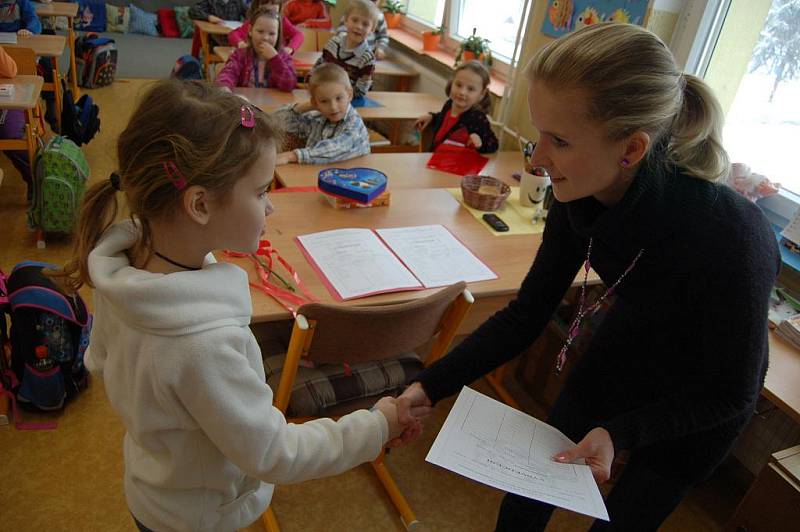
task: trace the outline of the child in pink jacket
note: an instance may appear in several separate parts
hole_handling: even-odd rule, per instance
[[[254,11],[249,18],[250,28],[248,35],[249,47],[236,49],[216,78],[218,83],[229,89],[236,87],[274,88],[288,92],[295,88],[297,81],[291,58],[283,49],[277,50],[277,44],[280,40],[280,16],[268,6],[262,6]]]
[[[227,37],[230,46],[241,48],[248,46],[248,37],[250,28],[249,15],[254,12],[262,6],[270,6],[280,15],[283,0],[253,0],[250,6],[247,19],[242,26],[230,32]],[[281,16],[281,41],[280,45],[282,50],[291,55],[304,43],[304,35],[287,17]]]

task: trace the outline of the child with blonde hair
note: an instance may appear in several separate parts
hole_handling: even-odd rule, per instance
[[[377,19],[376,24],[373,30],[367,37],[368,44],[375,54],[377,60],[385,59],[386,55],[386,51],[389,47],[389,39],[388,28],[384,17],[380,15]],[[346,20],[346,15],[341,18],[337,33],[347,33]],[[377,4],[377,0],[371,0],[373,4]]]
[[[309,82],[310,102],[286,106],[276,111],[276,118],[281,121],[289,134],[302,139],[305,147],[279,153],[277,161],[278,165],[296,162],[306,164],[324,164],[353,158],[370,153],[369,134],[361,118],[350,103],[353,96],[352,89],[346,72],[336,64],[326,63],[313,68]]]
[[[487,116],[491,108],[491,101],[488,89],[490,78],[488,69],[480,62],[473,60],[461,64],[454,72],[453,78],[448,82],[445,89],[448,99],[438,113],[430,112],[419,117],[414,125],[420,130],[430,127],[434,132],[431,144],[423,148],[432,152],[441,144],[447,141],[474,147],[481,153],[495,153],[498,148],[498,141]]]
[[[354,97],[364,97],[372,86],[372,77],[374,72],[376,57],[374,52],[368,41],[368,37],[373,31],[381,14],[377,7],[368,0],[350,0],[345,11],[345,22],[346,32],[338,34],[330,39],[324,46],[322,55],[317,62],[315,66],[325,63],[334,63],[343,68],[347,73],[353,89]]]
[[[262,6],[251,13],[249,20],[248,48],[236,48],[215,80],[228,89],[237,87],[274,88],[288,92],[295,88],[297,82],[291,56],[277,46],[281,40],[280,17],[271,6]]]
[[[117,143],[118,171],[87,190],[77,229],[75,257],[60,274],[74,290],[86,283],[94,288],[94,324],[85,363],[104,383],[108,399],[124,424],[125,498],[139,530],[230,531],[247,526],[266,510],[276,483],[295,482],[337,474],[377,457],[386,441],[400,433],[393,398],[380,399],[370,411],[360,410],[337,420],[321,419],[302,424],[288,424],[281,412],[272,405],[273,393],[266,382],[260,349],[249,327],[252,305],[247,274],[234,264],[216,261],[210,251],[224,249],[254,253],[265,230],[265,218],[274,210],[268,198],[281,133],[264,113],[209,83],[165,80],[157,82],[142,98]],[[115,224],[120,196],[131,218]]]

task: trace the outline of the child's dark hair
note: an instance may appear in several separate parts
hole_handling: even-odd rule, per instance
[[[280,149],[281,132],[268,116],[238,97],[206,82],[171,80],[157,81],[140,99],[127,126],[117,140],[118,172],[110,178],[103,178],[86,191],[77,225],[73,258],[58,275],[65,278],[63,283],[75,290],[85,284],[92,286],[87,263],[89,254],[96,245],[104,232],[116,219],[119,208],[116,194],[119,189],[124,195],[129,217],[140,225],[140,236],[128,254],[132,260],[150,256],[152,236],[149,220],[167,218],[178,211],[182,192],[171,180],[168,165],[174,165],[189,187],[199,185],[224,199],[238,179],[244,176],[266,149]],[[243,123],[252,117],[253,127]]]
[[[265,3],[262,4],[262,5],[254,10],[248,10],[248,21],[250,25],[250,31],[252,31],[258,19],[262,17],[266,17],[277,21],[278,28],[276,42],[274,48],[279,51],[283,46],[282,39],[282,29],[281,16],[279,11],[275,6]],[[250,47],[253,47],[252,39],[248,31],[247,40]]]
[[[282,13],[283,4],[284,4],[286,0],[253,0],[247,10],[245,18],[249,21],[255,12],[262,7],[268,7],[276,11],[280,16]]]
[[[482,82],[482,86],[485,91],[484,97],[479,102],[475,104],[475,108],[487,114],[491,112],[492,103],[491,99],[491,95],[488,89],[490,82],[490,73],[487,67],[482,63],[476,60],[471,60],[461,64],[454,70],[453,75],[446,85],[445,92],[449,99],[453,80],[458,72],[464,70],[468,70],[480,76]]]

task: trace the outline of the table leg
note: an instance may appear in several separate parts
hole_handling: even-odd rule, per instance
[[[27,145],[27,149],[29,165],[31,176],[33,179],[34,161],[36,150],[36,141],[33,134],[34,122],[35,119],[33,109],[28,109],[25,111],[26,115],[26,123],[25,130]]]
[[[61,131],[61,127],[62,99],[60,78],[58,57],[52,57],[53,71],[53,91],[57,122],[60,133]]]
[[[398,76],[397,81],[396,88],[398,92],[408,92],[410,85],[410,78],[407,76]]]
[[[210,55],[211,53],[209,43],[209,37],[207,33],[197,28],[200,32],[201,48],[203,52],[203,59],[205,71],[205,77],[209,82],[212,78],[210,69],[211,59]]]
[[[75,34],[73,28],[73,23],[74,19],[72,17],[68,17],[67,38],[69,40],[70,60],[70,80],[74,101],[76,101],[80,96],[80,89],[78,85],[75,51]]]

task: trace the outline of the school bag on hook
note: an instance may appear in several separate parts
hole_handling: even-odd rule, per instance
[[[16,265],[7,279],[8,303],[4,311],[10,314],[11,373],[12,391],[20,405],[44,411],[57,410],[87,386],[88,378],[83,359],[88,343],[92,320],[84,302],[78,294],[68,295],[42,270],[56,267],[46,263],[27,261]]]

